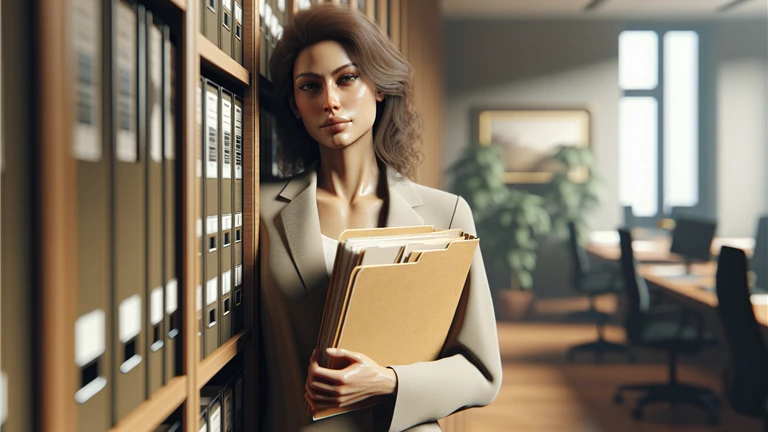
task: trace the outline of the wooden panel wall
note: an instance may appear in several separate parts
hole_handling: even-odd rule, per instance
[[[422,145],[421,150],[424,156],[422,163],[417,173],[417,182],[432,187],[442,187],[442,178],[441,165],[443,93],[442,48],[443,33],[441,0],[420,0],[418,1],[403,1],[400,8],[402,16],[401,42],[402,50],[415,69],[414,82],[416,108],[422,116]]]

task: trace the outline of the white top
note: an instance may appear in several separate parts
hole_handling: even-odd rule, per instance
[[[338,245],[338,241],[326,236],[321,234],[322,238],[323,248],[328,275],[331,275],[333,268],[337,249]]]

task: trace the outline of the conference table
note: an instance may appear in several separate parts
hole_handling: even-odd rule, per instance
[[[713,309],[717,307],[717,296],[714,290],[716,267],[716,261],[691,265],[691,275],[683,275],[684,266],[677,257],[669,252],[670,240],[668,236],[646,237],[641,240],[633,240],[633,251],[637,262],[637,272],[650,283],[663,289],[668,293],[684,302],[693,303]],[[617,234],[614,242],[611,234],[606,231],[591,235],[586,249],[589,253],[606,260],[618,260],[621,254]],[[715,238],[712,243],[712,254],[717,257],[721,246],[726,245],[744,249],[749,256],[754,248],[754,239],[744,238]],[[768,294],[752,294],[751,299],[756,318],[764,330],[768,330]]]

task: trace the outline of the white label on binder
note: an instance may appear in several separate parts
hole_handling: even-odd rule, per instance
[[[0,375],[0,392],[0,426],[6,422],[8,415],[8,383],[7,376],[3,371]]]
[[[119,338],[122,343],[127,343],[133,338],[139,335],[142,329],[141,314],[142,301],[140,295],[134,295],[122,301],[119,306]]]
[[[166,314],[171,314],[178,309],[178,283],[176,278],[170,280],[166,283],[165,290],[166,294],[165,301],[165,308]]]
[[[228,270],[222,274],[222,296],[229,294],[231,291],[231,270]]]
[[[209,216],[207,217],[206,226],[206,235],[208,235],[213,234],[218,232],[218,216]]]
[[[175,69],[173,66],[175,63],[173,59],[175,52],[173,45],[168,38],[164,42],[164,86],[165,126],[164,125],[165,135],[164,152],[166,160],[175,160],[175,106],[174,108],[175,92],[173,88],[175,84]]]
[[[232,228],[232,216],[230,215],[225,215],[223,216],[222,217],[222,230],[231,230]]]
[[[202,219],[200,218],[199,217],[196,221],[196,237],[202,237],[203,233],[203,228]]]
[[[75,94],[75,113],[76,121],[74,133],[74,142],[73,153],[75,158],[83,161],[96,162],[100,160],[102,155],[101,114],[100,98],[102,89],[102,82],[100,68],[100,56],[101,42],[99,9],[83,1],[75,1],[73,11],[71,15],[73,32],[74,54],[73,58],[76,83],[71,87]]]
[[[236,228],[244,226],[243,225],[243,214],[241,213],[236,213],[235,216],[235,226]]]
[[[207,178],[218,179],[218,94],[211,91],[207,91],[206,107],[207,113],[206,130],[207,128],[206,139],[207,144],[206,151],[206,171],[205,175]]]
[[[260,0],[259,7],[259,11],[260,17],[263,19],[265,17],[267,4],[266,5],[266,0]]]
[[[206,288],[206,305],[210,306],[216,302],[218,297],[218,279],[219,278],[215,277],[207,281]]]
[[[149,90],[152,100],[150,124],[150,156],[153,161],[161,164],[163,155],[162,142],[162,60],[163,39],[161,31],[156,25],[151,25],[149,36],[149,52],[151,63]]]
[[[196,289],[196,311],[199,312],[202,310],[202,298],[203,294],[202,285],[198,285]]]
[[[239,3],[235,3],[235,19],[238,24],[242,24],[242,8],[240,4]]]
[[[232,144],[231,135],[232,127],[231,102],[225,99],[222,99],[222,170],[223,168],[222,178],[227,179],[231,179],[232,176],[231,171],[231,158]]]
[[[241,264],[236,266],[235,271],[235,285],[236,287],[241,285],[242,283],[242,271],[243,267]]]
[[[157,325],[162,321],[163,317],[163,287],[159,286],[152,290],[150,300],[150,323],[153,325]]]
[[[239,180],[243,178],[243,146],[242,125],[243,117],[242,108],[236,104],[235,109],[235,179]]]
[[[281,13],[284,13],[286,9],[286,1],[284,0],[278,0],[278,8]]]
[[[221,432],[221,412],[220,405],[216,405],[215,408],[211,414],[210,419],[211,428],[210,432]]]
[[[100,356],[104,354],[106,349],[105,342],[106,329],[105,328],[105,313],[103,309],[96,309],[77,318],[75,325],[75,362],[78,367],[83,367]]]
[[[201,135],[196,139],[197,143],[196,148],[197,149],[196,164],[196,174],[197,178],[202,178],[202,155],[201,148],[203,139],[202,122],[202,90],[199,84],[196,90],[196,113],[197,129]]]
[[[135,12],[127,3],[119,2],[117,6],[116,32],[117,50],[115,56],[117,64],[115,80],[115,86],[117,91],[115,108],[117,121],[116,127],[116,157],[118,161],[133,163],[138,162],[138,140],[136,126],[137,117],[136,86],[137,73],[136,56],[136,39],[137,17]]]
[[[232,10],[232,0],[223,0],[222,4],[226,9],[228,12]]]

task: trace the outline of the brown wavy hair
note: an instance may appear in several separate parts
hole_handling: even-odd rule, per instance
[[[413,106],[412,68],[382,29],[362,12],[331,4],[317,4],[297,13],[284,29],[282,38],[277,44],[271,58],[270,69],[275,87],[275,111],[281,144],[278,149],[278,163],[281,173],[285,175],[298,174],[319,159],[318,143],[310,137],[301,120],[292,115],[289,104],[294,96],[293,75],[296,59],[302,50],[317,43],[331,40],[341,44],[358,67],[362,77],[375,86],[375,90],[382,92],[385,96],[383,101],[378,103],[376,117],[373,127],[373,143],[376,156],[379,161],[393,168],[403,176],[412,179],[422,156],[416,147],[420,139],[421,121]]]

